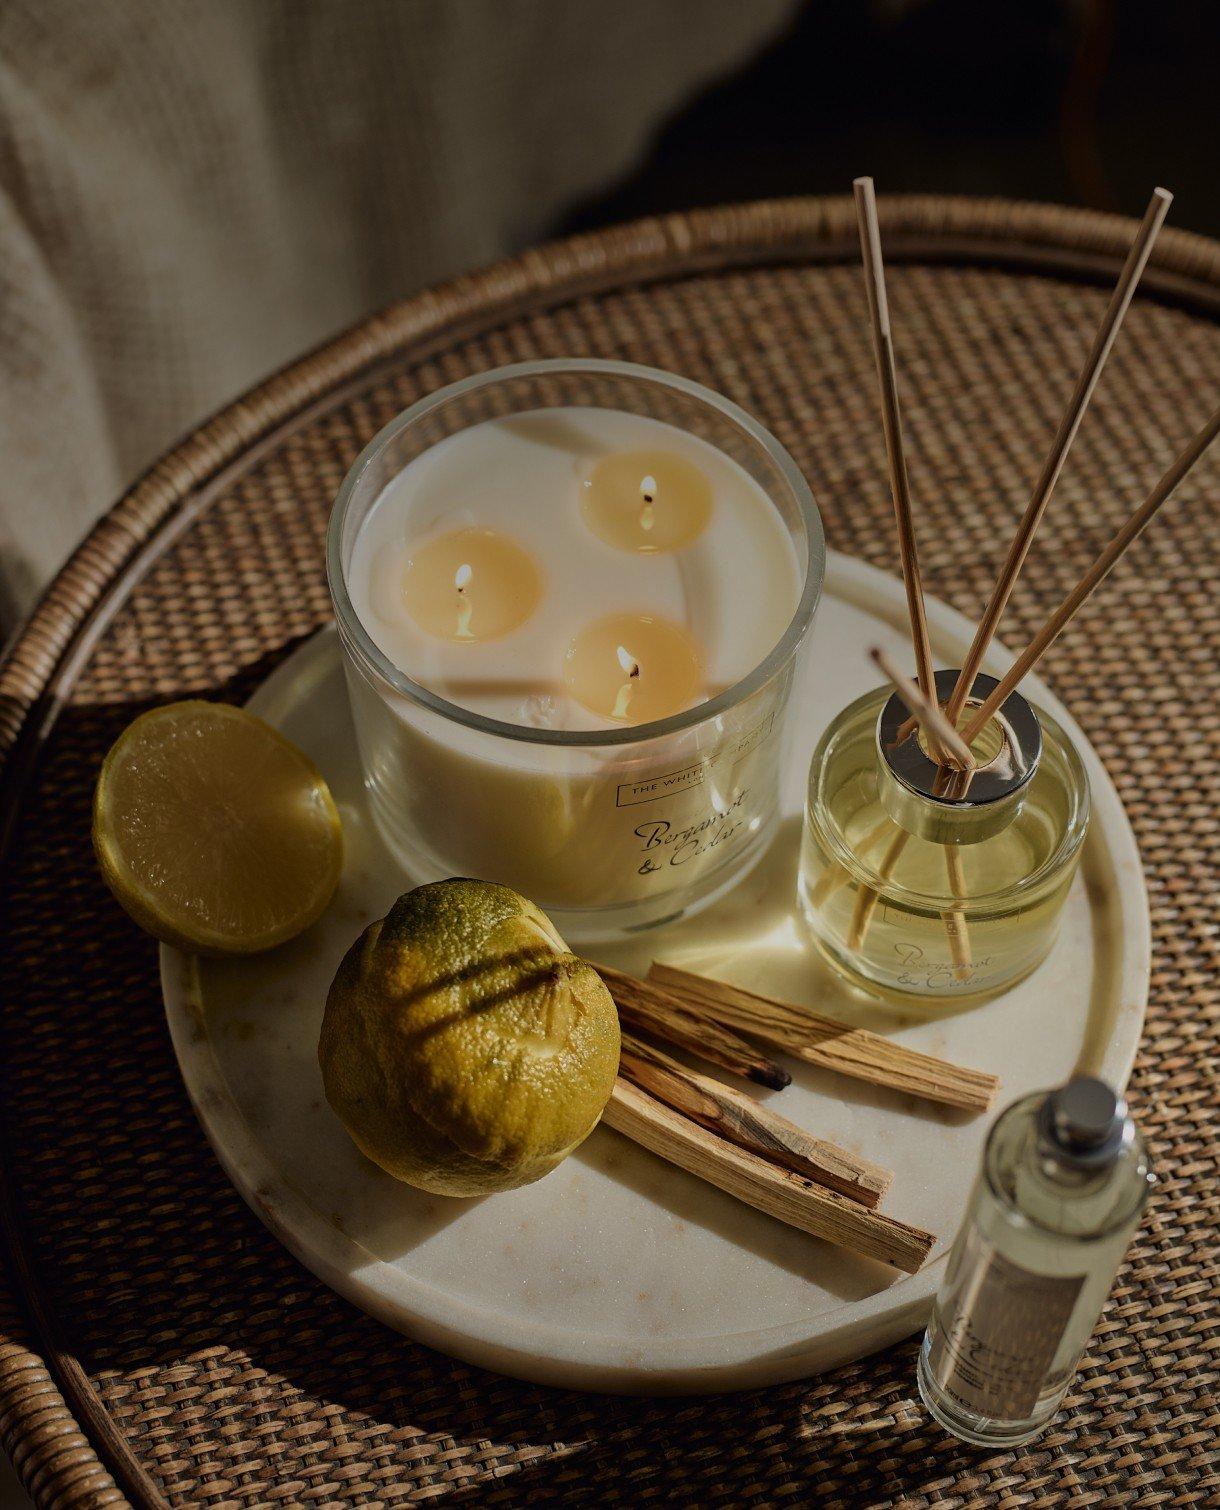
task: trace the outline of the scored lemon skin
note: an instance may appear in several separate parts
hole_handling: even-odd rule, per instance
[[[544,912],[505,886],[458,878],[419,887],[400,898],[384,919],[369,926],[345,956],[329,994],[318,1050],[328,1100],[360,1149],[397,1179],[432,1192],[466,1197],[514,1188],[546,1175],[595,1128],[613,1087],[621,1048],[617,1010],[596,969],[570,952]]]
[[[251,954],[277,946],[304,930],[323,913],[340,879],[343,855],[341,822],[325,779],[304,753],[258,717],[233,705],[191,700],[162,706],[140,716],[121,735],[105,758],[94,794],[92,837],[102,875],[120,903],[139,925],[159,939],[194,952],[212,955]]]

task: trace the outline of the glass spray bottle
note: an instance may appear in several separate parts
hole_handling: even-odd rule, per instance
[[[1014,1446],[1038,1436],[1058,1410],[1144,1208],[1153,1182],[1143,1142],[1121,1099],[1101,1080],[1081,1076],[1060,1089],[1026,1096],[1004,1111],[989,1134],[979,1175],[921,1349],[917,1378],[924,1403],[941,1425],[969,1442],[988,1447]]]
[[[879,687],[848,706],[829,726],[812,759],[797,897],[815,942],[830,963],[873,994],[934,998],[993,994],[1015,983],[1042,960],[1054,940],[1086,832],[1090,807],[1087,777],[1075,747],[1058,723],[1014,691],[971,746],[979,766],[966,784],[935,761],[899,696]],[[975,710],[998,683],[979,673],[966,710]],[[958,677],[954,670],[936,673],[938,699],[946,703]]]

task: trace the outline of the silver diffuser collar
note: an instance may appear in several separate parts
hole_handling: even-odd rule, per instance
[[[994,721],[1003,737],[992,741],[998,747],[990,760],[982,757],[962,796],[963,780],[951,778],[922,748],[917,729],[901,738],[903,727],[910,722],[910,712],[896,692],[882,709],[877,731],[879,754],[897,782],[911,794],[960,811],[976,810],[1010,798],[1023,789],[1035,773],[1042,751],[1042,731],[1036,715],[1027,700],[1015,690],[1005,701]],[[979,672],[975,678],[968,706],[978,707],[998,684],[997,679]],[[944,706],[952,693],[959,672],[945,668],[935,673],[938,701]]]

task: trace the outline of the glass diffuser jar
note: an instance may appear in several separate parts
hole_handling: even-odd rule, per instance
[[[1059,724],[1014,692],[971,748],[978,765],[967,786],[932,761],[900,698],[882,686],[860,697],[831,722],[812,758],[797,896],[820,952],[841,972],[872,993],[934,999],[998,993],[1038,965],[1052,945],[1086,832],[1090,806],[1087,778],[1079,756]],[[967,709],[976,709],[997,683],[980,673]],[[936,676],[938,699],[947,702],[958,673],[943,669]]]

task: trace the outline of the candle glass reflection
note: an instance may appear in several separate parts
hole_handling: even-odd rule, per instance
[[[546,909],[569,938],[584,941],[614,938],[700,906],[732,884],[762,854],[776,826],[782,724],[796,659],[819,598],[825,557],[818,513],[792,460],[760,426],[726,400],[681,378],[623,364],[576,360],[527,364],[476,376],[431,396],[386,427],[353,467],[337,499],[328,539],[328,570],[361,756],[377,827],[412,882],[462,874],[510,884]],[[468,563],[478,586],[479,562],[448,554],[433,573],[455,637],[414,635],[367,622],[381,591],[368,544],[382,498],[409,482],[416,494],[410,519],[427,521],[426,541],[469,529],[462,496],[446,485],[456,444],[483,461],[492,422],[521,444],[508,457],[527,480],[570,479],[570,518],[508,468],[473,471],[513,501],[500,526],[540,564],[541,596],[530,620],[491,642],[492,676],[482,679],[483,647],[458,644],[458,567]],[[598,446],[614,454],[680,455],[715,480],[708,511],[692,541],[665,552],[634,552],[605,540],[588,524],[583,484],[596,471]],[[636,480],[656,482],[654,528],[660,528],[665,479],[658,462]],[[401,581],[400,557],[388,551],[385,581]],[[571,573],[555,557],[555,537],[574,560]],[[660,446],[620,443],[662,431]],[[753,583],[736,601],[725,590]],[[752,641],[748,626],[773,624]]]

